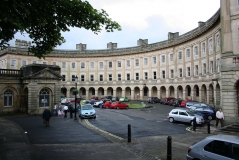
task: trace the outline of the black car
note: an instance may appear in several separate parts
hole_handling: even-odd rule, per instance
[[[176,107],[180,107],[181,106],[181,102],[184,100],[180,99],[174,99],[173,106]]]
[[[160,103],[161,101],[162,100],[157,97],[148,97],[148,103]]]
[[[112,97],[111,101],[113,102],[114,101],[119,101],[119,97]]]

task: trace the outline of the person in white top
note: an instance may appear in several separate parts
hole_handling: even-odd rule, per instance
[[[219,120],[222,128],[223,126],[224,114],[223,113],[221,107],[216,113],[216,128],[218,125]]]
[[[65,113],[64,118],[67,118],[68,106],[65,105],[63,109],[64,111],[64,115]]]

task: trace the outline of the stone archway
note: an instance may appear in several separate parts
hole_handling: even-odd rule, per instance
[[[175,98],[183,99],[183,87],[181,85],[177,87],[177,97]]]
[[[212,84],[210,84],[209,87],[209,92],[207,93],[209,93],[208,97],[209,95],[208,103],[213,106],[215,106],[214,99],[214,88]]]
[[[104,92],[104,88],[103,87],[99,87],[101,88],[98,88],[98,95],[97,95],[99,99],[104,98],[105,94]]]
[[[111,88],[110,86],[108,89],[107,87],[107,91],[106,95],[108,96],[117,96],[115,95],[114,95],[113,90],[112,86]],[[116,92],[116,94],[117,94],[117,93]]]
[[[197,85],[195,85],[193,89],[193,100],[198,101],[199,101],[199,86]]]
[[[140,98],[140,88],[139,87],[135,87],[134,90],[135,95],[134,93],[134,99],[137,100],[141,99]]]
[[[192,100],[192,96],[191,93],[192,95],[191,90],[191,86],[187,85],[185,88],[185,99],[187,99]]]
[[[62,87],[61,90],[61,96],[67,97],[67,89],[64,87]]]
[[[175,97],[176,95],[175,94],[175,90],[173,86],[170,86],[169,89],[168,97]]]
[[[160,94],[161,92],[160,97],[161,98],[166,98],[166,90],[165,86],[161,86],[163,87],[160,87]]]
[[[151,90],[151,93],[152,97],[158,97],[158,91],[156,86],[153,86]]]
[[[117,87],[116,90],[116,97],[122,97],[123,96],[122,93],[122,88],[121,87]]]
[[[89,89],[88,96],[89,98],[94,97],[98,97],[94,94],[96,94],[95,89],[96,88],[90,87]]]
[[[131,98],[131,88],[130,87],[126,87],[125,90],[125,96],[129,98]]]

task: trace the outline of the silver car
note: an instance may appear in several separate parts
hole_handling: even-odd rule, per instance
[[[226,135],[213,135],[215,136],[211,136],[207,137],[201,141],[193,145],[188,148],[187,160],[234,160],[239,160],[239,138],[238,136]]]
[[[91,104],[82,104],[84,105],[80,105],[80,107],[78,109],[79,116],[81,119],[86,118],[91,118],[96,119],[96,112],[94,108]]]
[[[197,113],[186,108],[174,108],[176,109],[172,109],[169,113],[167,117],[172,124],[175,121],[183,122],[187,123],[191,123],[189,124],[193,125],[193,120],[195,116],[196,118],[196,123],[199,124],[204,124],[204,120],[203,116],[199,113]]]

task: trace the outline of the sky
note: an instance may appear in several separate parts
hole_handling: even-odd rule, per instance
[[[104,9],[108,13],[110,18],[120,24],[122,29],[121,31],[107,32],[102,29],[101,33],[95,34],[91,31],[83,28],[71,28],[69,32],[63,32],[62,34],[66,41],[62,46],[57,46],[56,49],[76,50],[76,44],[82,43],[87,45],[87,49],[107,49],[107,43],[117,43],[117,48],[133,47],[136,46],[139,39],[148,39],[149,44],[163,41],[168,39],[168,32],[177,32],[181,35],[197,27],[199,21],[205,22],[206,21],[213,16],[220,7],[220,0],[87,0],[97,10]],[[10,43],[11,46],[15,46],[15,39],[18,39],[30,41],[30,38],[26,35],[23,36],[18,32]]]

